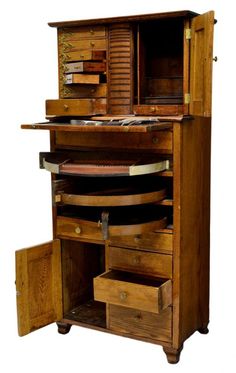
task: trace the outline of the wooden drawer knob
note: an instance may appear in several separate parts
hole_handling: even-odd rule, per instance
[[[81,229],[78,225],[75,229],[75,233],[78,234],[82,233],[81,232]]]
[[[94,34],[94,30],[92,29],[90,29],[90,34]]]
[[[141,321],[142,320],[142,316],[141,313],[139,313],[135,315],[134,318],[136,321]]]
[[[90,44],[93,48],[95,46],[95,42],[90,42]]]
[[[151,107],[150,110],[153,114],[154,113],[156,112],[156,107]]]
[[[68,111],[69,107],[68,105],[64,104],[63,109],[64,107],[64,111]]]
[[[120,300],[123,301],[127,299],[127,293],[125,291],[121,291],[123,292],[120,292]]]

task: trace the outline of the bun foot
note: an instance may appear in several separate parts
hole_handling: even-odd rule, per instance
[[[163,349],[166,355],[169,364],[174,364],[178,363],[180,358],[180,354],[183,348],[183,346],[182,345],[179,349],[175,349],[171,347],[163,347]]]
[[[202,334],[208,334],[209,332],[209,331],[208,327],[202,327],[198,329],[199,333]]]
[[[69,333],[69,332],[71,328],[71,324],[61,322],[57,322],[58,332],[60,334],[64,334],[62,335]]]

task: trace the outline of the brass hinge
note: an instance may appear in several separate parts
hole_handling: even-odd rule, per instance
[[[190,104],[190,93],[185,93],[184,98],[184,104]]]
[[[185,31],[185,36],[187,40],[190,40],[191,38],[191,29],[189,28],[188,27]]]

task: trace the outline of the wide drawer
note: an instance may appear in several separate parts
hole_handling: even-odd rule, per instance
[[[139,251],[141,250],[133,250],[115,247],[110,246],[108,253],[108,264],[110,269],[122,270],[141,274],[145,274],[151,276],[155,276],[167,278],[172,278],[172,256],[170,255],[161,254]]]
[[[102,98],[100,99],[70,99],[48,100],[46,102],[46,115],[70,116],[87,116],[101,114],[106,114],[106,99]]]
[[[161,130],[163,131],[158,131],[148,132],[144,134],[142,133],[128,133],[122,132],[114,134],[107,132],[103,132],[94,134],[88,133],[65,132],[59,131],[56,132],[56,144],[59,145],[70,146],[85,147],[108,148],[123,150],[124,149],[140,150],[144,150],[151,151],[159,153],[171,154],[173,152],[172,131],[166,130],[167,131]]]
[[[119,333],[132,335],[143,338],[155,339],[156,340],[170,342],[172,335],[172,311],[171,307],[168,307],[159,314],[148,312],[130,308],[120,306],[110,305],[108,307],[109,312],[108,327],[109,329]]]
[[[183,113],[183,105],[135,105],[134,104],[133,109],[134,114],[139,115],[178,115]]]
[[[162,227],[166,225],[166,218],[160,218],[159,220],[142,223],[138,224],[114,225],[110,225],[104,228],[102,223],[99,219],[96,221],[66,217],[62,216],[57,216],[57,236],[61,238],[65,238],[83,240],[102,241],[108,237],[112,237],[114,235],[126,235],[133,231],[150,231],[158,227]]]
[[[146,278],[126,272],[114,271],[108,271],[99,276],[94,279],[94,298],[95,300],[121,306],[155,313],[159,313],[166,308],[172,303],[172,285],[171,280],[163,280]]]

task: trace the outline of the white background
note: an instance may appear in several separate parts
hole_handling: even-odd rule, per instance
[[[19,373],[58,372],[130,372],[189,372],[212,371],[217,368],[221,371],[235,371],[235,271],[236,248],[235,241],[235,153],[236,149],[235,96],[235,16],[232,7],[225,1],[191,1],[121,0],[115,1],[101,0],[33,1],[27,0],[15,1],[9,0],[1,4],[0,25],[1,30],[0,55],[0,107],[1,111],[0,136],[0,270],[0,371],[6,373],[15,371]],[[196,333],[186,341],[179,365],[172,366],[167,363],[161,347],[150,344],[77,327],[72,327],[71,332],[65,336],[58,335],[55,323],[22,338],[18,337],[17,332],[14,282],[15,278],[14,251],[18,249],[51,240],[51,219],[50,174],[38,168],[38,152],[49,150],[49,136],[47,131],[20,131],[20,124],[44,120],[44,102],[46,98],[57,98],[57,67],[56,30],[48,27],[46,22],[65,20],[94,18],[188,9],[201,13],[213,9],[218,22],[215,27],[214,54],[218,56],[218,61],[214,66],[213,93],[212,150],[211,245],[211,312],[210,333],[206,336]]]

